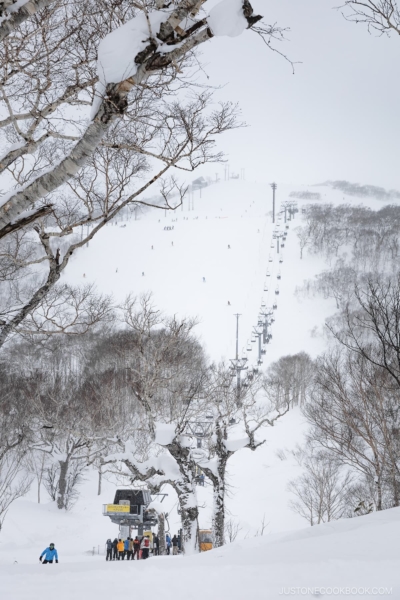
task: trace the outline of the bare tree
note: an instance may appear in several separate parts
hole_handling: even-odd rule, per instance
[[[233,519],[229,519],[225,521],[225,543],[231,543],[235,541],[238,535],[242,529],[237,521],[234,521]]]
[[[248,381],[241,387],[239,400],[235,382],[232,378],[232,373],[222,364],[211,369],[208,383],[204,391],[207,399],[207,410],[213,415],[213,422],[207,450],[200,450],[196,452],[198,465],[212,483],[214,503],[213,514],[213,526],[214,546],[219,547],[224,544],[225,534],[225,508],[227,485],[227,468],[229,459],[239,450],[246,449],[254,451],[265,442],[265,439],[257,439],[256,436],[261,433],[263,427],[275,425],[276,421],[286,414],[289,409],[289,404],[281,401],[279,405],[273,402],[264,403],[257,399],[257,395],[261,388],[261,378],[256,377]]]
[[[398,468],[399,446],[399,390],[394,388],[385,369],[376,366],[358,354],[338,349],[318,360],[317,366],[316,388],[311,401],[304,407],[304,413],[312,427],[311,437],[317,443],[335,456],[339,464],[346,465],[361,475],[363,481],[374,488],[374,501],[377,510],[399,505],[399,477]]]
[[[137,409],[132,419],[127,420],[124,429],[119,436],[122,452],[112,454],[105,459],[105,463],[122,462],[134,480],[145,481],[152,491],[158,491],[163,484],[170,483],[177,495],[182,523],[184,552],[189,553],[198,551],[198,508],[196,496],[196,465],[192,452],[188,423],[204,412],[204,403],[199,397],[205,370],[205,362],[202,350],[192,333],[194,321],[167,319],[153,306],[150,296],[143,296],[139,299],[128,298],[122,308],[123,320],[130,329],[123,335],[131,342],[121,348],[126,362],[127,374],[126,388],[135,400]],[[143,431],[150,445],[145,455],[139,454],[137,434]]]
[[[395,382],[396,386],[400,389],[400,273],[390,277],[379,275],[370,276],[365,282],[355,283],[354,294],[355,305],[348,303],[343,311],[339,322],[333,321],[327,325],[330,331],[339,342],[376,366],[385,369]]]
[[[32,483],[32,478],[24,476],[23,461],[24,453],[19,447],[5,453],[0,447],[0,532],[9,508],[14,501],[27,493]]]
[[[396,33],[400,35],[400,12],[397,0],[347,0],[341,8],[345,8],[344,15],[347,20],[357,23],[365,23],[369,31],[374,33],[385,34]]]
[[[299,354],[284,356],[269,366],[266,372],[263,382],[263,389],[267,397],[274,406],[291,406],[292,408],[299,405],[302,406],[306,401],[313,384],[314,368],[313,362],[308,354],[301,352]]]
[[[296,500],[291,500],[289,504],[293,510],[308,521],[311,526],[340,518],[348,512],[348,496],[353,477],[349,471],[344,472],[334,455],[326,452],[316,451],[309,446],[303,453],[301,464],[304,470],[302,475],[288,484],[288,489],[296,496]]]

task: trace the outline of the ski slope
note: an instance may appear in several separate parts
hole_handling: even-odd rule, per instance
[[[314,256],[300,261],[295,228],[300,225],[299,213],[289,225],[287,243],[278,256],[275,241],[272,249],[272,192],[268,184],[260,184],[237,180],[216,183],[193,193],[176,211],[150,210],[134,219],[109,225],[91,241],[89,247],[74,257],[63,279],[70,283],[95,283],[99,291],[113,294],[116,300],[121,300],[129,293],[136,295],[150,291],[154,294],[154,303],[167,314],[176,314],[180,317],[196,316],[199,322],[197,332],[213,361],[228,360],[235,356],[236,314],[240,314],[240,352],[245,351],[263,299],[268,307],[277,298],[278,306],[274,328],[274,340],[267,352],[267,362],[304,349],[314,355],[322,349],[321,341],[310,335],[310,331],[321,326],[326,315],[332,313],[332,306],[319,300],[306,305],[297,301],[293,295],[297,286],[322,268],[323,261]],[[301,186],[288,187],[281,185],[277,193],[277,213],[281,201],[289,199],[289,191],[302,189]],[[340,194],[330,191],[329,200],[341,202]],[[285,225],[282,217],[276,224],[278,230],[285,230]],[[280,294],[276,297],[274,293],[279,282]],[[278,282],[277,275],[280,270],[283,278]],[[248,355],[251,363],[255,352]],[[263,291],[265,282],[269,292]],[[325,194],[329,188],[322,188]],[[278,262],[283,255],[283,263]]]
[[[398,567],[398,541],[400,534],[400,509],[396,508],[362,517],[338,521],[290,533],[278,534],[243,540],[201,555],[187,558],[168,556],[133,563],[125,561],[105,562],[104,556],[85,554],[81,545],[81,536],[74,529],[79,521],[83,527],[84,520],[76,515],[63,515],[74,534],[74,543],[61,550],[63,531],[55,525],[60,522],[60,517],[54,518],[52,536],[59,538],[59,564],[42,566],[37,559],[43,548],[38,545],[38,539],[27,535],[17,552],[11,545],[6,553],[1,554],[0,573],[1,597],[16,600],[38,600],[43,598],[100,600],[129,595],[160,597],[166,600],[181,598],[189,600],[202,600],[207,596],[230,600],[249,598],[256,600],[274,600],[287,596],[294,598],[333,597],[342,599],[364,597],[373,598],[392,597],[397,599],[400,595],[400,573]],[[32,523],[32,530],[40,536],[40,525],[44,524],[46,508],[40,507],[41,519]],[[90,514],[85,516],[89,523]],[[21,502],[20,511],[25,508]]]
[[[218,597],[236,600],[248,596],[257,600],[280,597],[280,589],[292,586],[396,586],[400,597],[399,576],[392,557],[400,532],[400,509],[311,528],[288,508],[287,482],[301,473],[292,452],[302,442],[306,428],[299,409],[294,409],[273,427],[262,431],[267,441],[255,454],[243,449],[234,455],[229,464],[228,518],[238,523],[240,529],[236,543],[203,556],[187,559],[167,557],[134,564],[104,564],[104,555],[87,554],[94,548],[104,553],[104,541],[117,535],[117,527],[101,514],[101,505],[113,500],[115,485],[105,481],[102,495],[98,497],[95,473],[89,473],[81,489],[81,496],[71,513],[60,513],[42,491],[43,505],[35,504],[35,490],[12,505],[0,536],[0,598],[40,600],[45,594],[56,594],[59,600],[79,597],[102,599],[131,589],[168,598],[184,597],[196,600],[211,591]],[[235,357],[236,314],[240,313],[239,352],[256,364],[256,345],[249,340],[263,300],[268,307],[277,299],[271,342],[264,358],[264,367],[281,356],[304,351],[315,357],[327,345],[323,327],[324,319],[335,311],[335,302],[295,295],[296,289],[324,268],[324,258],[306,254],[301,261],[296,231],[301,222],[301,211],[289,225],[287,242],[279,255],[272,245],[272,194],[269,184],[232,180],[215,183],[193,192],[174,213],[150,209],[126,221],[109,225],[72,260],[62,281],[77,284],[94,283],[99,291],[111,294],[120,302],[128,294],[152,292],[155,305],[168,315],[198,317],[197,334],[214,362]],[[359,199],[344,197],[342,193],[323,186],[288,186],[278,185],[276,210],[292,191],[308,190],[321,193],[323,202],[362,204]],[[208,486],[198,488],[201,527],[210,527],[212,492]],[[60,554],[60,564],[43,570],[36,559],[51,540],[55,542]],[[172,490],[165,501],[172,535],[178,530],[179,518]],[[384,203],[370,199],[363,203],[377,209]],[[264,536],[254,538],[265,522]],[[298,200],[299,209],[310,201]],[[278,230],[286,227],[280,217]],[[279,296],[274,294],[279,283]]]

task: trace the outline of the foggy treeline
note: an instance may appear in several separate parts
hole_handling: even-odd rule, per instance
[[[312,293],[335,299],[337,312],[327,320],[326,327],[330,341],[328,350],[315,360],[311,388],[303,412],[310,426],[306,446],[298,451],[297,457],[304,470],[303,475],[289,485],[296,498],[291,506],[312,524],[346,516],[352,516],[399,505],[400,463],[400,274],[398,267],[400,232],[400,206],[388,205],[377,211],[361,206],[314,205],[303,208],[304,223],[298,231],[301,256],[306,248],[310,253],[324,255],[329,267],[307,283],[297,293]]]

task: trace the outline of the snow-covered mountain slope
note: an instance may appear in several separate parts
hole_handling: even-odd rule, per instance
[[[229,465],[230,496],[227,503],[228,516],[241,527],[237,539],[242,541],[204,557],[185,560],[164,558],[134,565],[116,564],[104,565],[104,558],[84,554],[94,547],[103,550],[105,540],[116,535],[117,527],[101,514],[102,505],[113,500],[115,486],[105,481],[102,496],[98,496],[94,472],[81,487],[81,497],[71,513],[60,513],[47,499],[43,490],[44,505],[35,505],[35,491],[12,505],[0,536],[0,561],[0,567],[1,589],[7,591],[6,597],[36,599],[57,589],[60,600],[69,599],[82,590],[87,598],[104,598],[132,587],[145,590],[151,580],[151,593],[175,598],[178,590],[186,597],[196,599],[213,590],[223,598],[243,598],[245,592],[255,598],[278,598],[280,588],[301,585],[392,585],[389,563],[377,562],[380,551],[388,560],[400,527],[399,509],[364,518],[330,524],[309,530],[305,521],[288,508],[287,482],[301,473],[292,452],[303,439],[305,426],[299,409],[294,409],[273,427],[263,430],[267,442],[254,453],[245,449],[235,454]],[[273,227],[271,216],[272,193],[268,184],[232,180],[216,183],[195,192],[176,212],[149,210],[129,220],[108,226],[72,260],[63,280],[73,283],[95,283],[99,292],[112,293],[119,302],[129,293],[153,292],[155,303],[164,313],[198,317],[197,332],[214,361],[235,357],[235,313],[240,313],[240,352],[246,352],[250,363],[254,365],[256,350],[246,351],[262,300],[269,306],[277,299],[276,319],[272,330],[273,338],[267,349],[264,366],[284,355],[305,351],[314,356],[324,349],[323,321],[335,310],[335,303],[317,298],[298,299],[295,289],[325,267],[321,257],[307,255],[301,260],[295,229],[301,224],[301,211],[289,225],[287,242],[280,255],[271,247]],[[321,193],[321,202],[365,204],[377,209],[385,204],[381,201],[348,197],[325,186],[292,186],[278,185],[277,212],[281,201],[289,199],[290,192],[307,190]],[[30,566],[50,541],[56,542],[63,562],[44,579],[40,565]],[[210,526],[212,496],[210,487],[197,488],[201,510],[200,527]],[[176,533],[179,523],[175,498],[171,490],[164,504],[170,515],[171,533]],[[264,538],[254,538],[264,522]],[[299,209],[310,201],[298,200]],[[284,221],[279,219],[279,229],[284,230]],[[381,549],[386,535],[388,548]],[[279,282],[279,297],[274,293]]]
[[[324,346],[315,334],[315,328],[321,327],[325,317],[334,310],[334,306],[320,300],[300,302],[293,296],[296,287],[323,267],[323,260],[312,256],[301,262],[295,228],[301,224],[299,214],[289,224],[287,243],[278,256],[276,250],[276,243],[272,249],[272,192],[268,184],[251,183],[239,180],[229,180],[198,190],[173,213],[153,209],[135,219],[108,226],[96,236],[89,246],[74,257],[64,277],[65,281],[76,283],[94,282],[100,291],[113,294],[116,299],[122,299],[129,293],[153,292],[155,304],[166,313],[182,316],[197,316],[199,321],[197,332],[214,360],[234,358],[235,348],[235,314],[240,312],[240,351],[244,350],[256,321],[262,298],[269,307],[277,298],[278,306],[273,333],[274,339],[267,353],[266,361],[275,360],[283,355],[305,350],[315,355]],[[354,198],[344,199],[341,193],[325,187],[311,187],[311,192],[320,192],[323,200],[337,204],[346,201],[359,204]],[[290,192],[308,189],[301,186],[289,186],[279,185],[277,195],[277,212],[281,201],[288,200]],[[278,229],[286,229],[282,217],[277,223]],[[299,199],[299,208],[310,201]],[[274,295],[279,282],[280,296]],[[280,270],[283,278],[278,282],[277,275]],[[283,255],[283,263],[278,262]]]
[[[244,540],[201,555],[183,559],[179,557],[160,557],[135,563],[124,561],[106,563],[103,556],[84,554],[81,542],[81,535],[90,520],[90,513],[64,516],[64,527],[75,528],[80,521],[81,532],[75,531],[75,543],[62,550],[58,544],[60,561],[59,565],[43,566],[37,560],[42,548],[37,546],[37,538],[27,534],[18,552],[11,546],[3,556],[0,568],[1,597],[22,600],[55,597],[59,600],[82,598],[89,600],[99,600],[128,595],[143,595],[171,600],[178,598],[201,600],[206,596],[230,600],[249,598],[256,600],[276,600],[281,597],[334,597],[340,599],[361,597],[380,598],[387,595],[398,599],[400,592],[400,575],[398,567],[397,550],[400,533],[400,509],[397,508],[363,517],[338,521],[300,531],[266,536]],[[41,507],[41,520],[32,523],[31,529],[40,536],[40,527],[48,517],[55,527],[53,538],[58,537],[61,543],[63,530],[55,524],[61,522],[59,517],[52,520],[53,515],[45,515],[46,508]],[[25,506],[21,503],[21,513]]]

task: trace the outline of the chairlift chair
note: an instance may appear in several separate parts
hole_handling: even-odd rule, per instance
[[[284,248],[285,246],[285,244],[283,243],[281,243],[281,247]]]
[[[269,262],[273,262],[273,259],[271,255],[269,255]]]
[[[281,280],[281,273],[279,272],[277,276],[277,279],[280,280]]]
[[[277,303],[274,303],[273,305],[273,309],[276,310],[277,308]]]
[[[270,273],[267,269],[266,276],[269,277],[270,275]]]
[[[275,293],[277,295],[279,295],[279,288],[276,288]]]
[[[279,261],[280,264],[284,263],[283,262],[283,258],[281,257]]]
[[[266,349],[262,349],[261,352],[261,354],[265,355],[266,353]]]
[[[268,288],[266,282],[264,285],[263,291],[264,289],[264,292],[268,292]]]
[[[252,351],[252,347],[250,342],[248,339],[247,344],[247,348],[246,346],[247,351]]]

